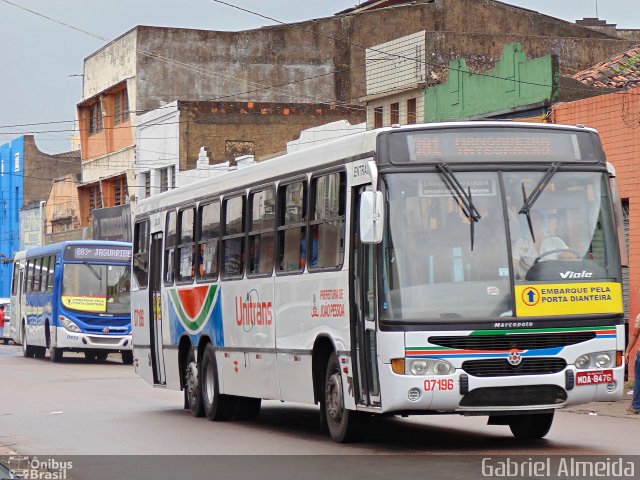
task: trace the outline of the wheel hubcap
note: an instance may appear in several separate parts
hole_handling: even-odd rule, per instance
[[[332,374],[327,383],[326,392],[326,406],[329,417],[336,423],[340,423],[342,419],[344,409],[343,402],[341,381],[339,373],[337,372]]]
[[[198,377],[197,364],[194,362],[190,362],[187,367],[185,374],[185,384],[187,389],[188,397],[190,401],[190,404],[194,405],[196,403],[198,394]]]

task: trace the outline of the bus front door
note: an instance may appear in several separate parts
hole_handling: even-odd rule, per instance
[[[352,258],[352,291],[354,295],[351,314],[352,356],[357,366],[357,379],[355,387],[356,403],[370,407],[380,407],[380,395],[378,369],[377,365],[375,287],[375,254],[378,245],[369,245],[361,243],[358,235],[359,223],[358,217],[360,193],[362,189],[354,190],[353,204],[354,208],[354,227]]]
[[[154,384],[159,385],[166,385],[163,345],[162,310],[161,294],[162,276],[161,267],[162,263],[163,233],[157,233],[151,235],[150,256],[149,307],[151,314],[150,331],[150,335]]]

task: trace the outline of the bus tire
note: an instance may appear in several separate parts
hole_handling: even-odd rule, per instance
[[[260,412],[261,404],[261,398],[241,397],[237,397],[234,418],[238,420],[248,420],[246,421],[254,420],[257,418]]]
[[[122,363],[126,365],[132,365],[134,360],[132,351],[124,351],[121,353],[122,359]],[[108,354],[105,351],[105,355],[104,360],[106,360]]]
[[[554,416],[554,412],[535,414],[524,414],[511,416],[508,420],[508,424],[512,433],[517,440],[533,440],[543,438],[550,431]]]
[[[23,356],[27,358],[34,356],[33,346],[32,348],[28,343],[27,335],[26,330],[24,323],[23,322],[22,329],[22,336],[21,334],[22,346]]]
[[[341,374],[338,359],[336,354],[332,353],[328,359],[323,390],[324,400],[322,403],[327,426],[332,439],[338,443],[348,443],[357,440],[362,430],[362,416],[359,412],[348,410],[344,408],[344,398]]]
[[[30,348],[34,349],[33,350],[33,354],[35,358],[39,358],[40,359],[45,358],[46,352],[46,347],[37,346],[37,347],[34,346]]]
[[[88,362],[92,362],[95,361],[96,357],[95,353],[91,350],[85,350],[84,353],[85,360]]]
[[[198,368],[193,351],[193,349],[190,349],[187,359],[184,372],[184,393],[187,405],[193,417],[200,417],[204,416],[204,410],[202,402],[202,397],[200,393],[200,387],[198,379]]]
[[[55,363],[57,363],[62,362],[63,358],[63,350],[59,348],[55,347],[51,346],[53,347],[50,347],[50,360]],[[85,356],[86,358],[86,354],[85,352]]]
[[[205,416],[212,421],[222,421],[231,419],[234,413],[236,402],[236,398],[232,396],[221,394],[219,388],[217,365],[215,358],[215,349],[209,342],[205,348],[202,358],[200,373],[200,388]]]

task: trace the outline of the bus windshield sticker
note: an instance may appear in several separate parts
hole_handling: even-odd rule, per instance
[[[73,296],[62,296],[61,299],[64,306],[69,309],[78,310],[89,312],[106,312],[107,300],[105,297],[95,297]]]

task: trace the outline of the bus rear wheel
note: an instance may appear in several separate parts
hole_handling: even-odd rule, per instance
[[[215,357],[215,349],[210,343],[206,345],[201,364],[200,388],[205,416],[212,421],[220,421],[229,420],[233,416],[236,404],[236,398],[232,396],[221,394],[219,391],[219,386],[217,368]]]
[[[554,416],[554,412],[551,413],[514,415],[508,419],[508,424],[515,438],[519,440],[533,440],[543,438],[550,431]]]
[[[184,387],[185,403],[194,417],[202,417],[204,413],[198,378],[198,366],[192,349],[190,349],[187,359],[184,371]]]
[[[362,427],[362,415],[358,412],[345,409],[341,373],[337,356],[334,352],[330,357],[327,363],[324,385],[324,400],[321,405],[325,417],[328,430],[333,440],[338,443],[347,443],[357,440],[361,433]]]

